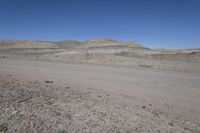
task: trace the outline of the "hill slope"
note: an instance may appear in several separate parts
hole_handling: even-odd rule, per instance
[[[25,40],[0,40],[0,48],[59,48],[58,45],[52,42],[39,41]]]
[[[89,40],[82,43],[79,47],[80,48],[94,47],[98,47],[111,46],[118,46],[124,44],[122,42],[114,40],[108,39],[98,39],[96,40]]]

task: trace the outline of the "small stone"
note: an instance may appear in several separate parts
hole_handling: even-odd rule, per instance
[[[56,116],[61,116],[62,114],[60,112],[56,112]]]
[[[64,88],[69,89],[71,88],[68,86]]]
[[[53,81],[45,81],[45,83],[53,83]]]
[[[171,126],[173,126],[175,125],[171,122],[167,123]]]
[[[146,109],[146,106],[142,106],[143,109]]]

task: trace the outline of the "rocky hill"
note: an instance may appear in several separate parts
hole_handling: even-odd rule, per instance
[[[53,42],[49,41],[44,41],[26,40],[0,40],[0,48],[36,48],[59,48],[66,49],[83,48],[91,48],[106,47],[119,46],[134,48],[144,48],[143,46],[138,43],[137,43],[133,41],[127,42],[129,43],[123,43],[125,42],[109,39],[98,39],[94,40],[89,40],[81,42],[80,41],[72,40],[57,41]]]
[[[82,48],[94,47],[98,47],[113,46],[119,46],[123,44],[124,43],[119,41],[108,39],[98,39],[96,40],[89,40],[82,43],[79,47]]]
[[[80,41],[72,40],[65,40],[63,41],[53,42],[56,43],[60,48],[69,49],[75,48],[81,45],[81,42]]]
[[[60,47],[56,44],[52,42],[40,41],[24,40],[0,40],[0,48],[58,48]]]
[[[144,48],[144,46],[143,46],[137,42],[133,41],[129,41],[129,43],[128,41],[126,45],[129,47],[136,48]]]

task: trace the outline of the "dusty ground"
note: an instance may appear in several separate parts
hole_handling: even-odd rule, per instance
[[[200,88],[200,73],[190,71],[186,72],[180,71],[158,69],[154,69],[147,67],[129,67],[101,65],[83,64],[48,62],[29,61],[19,60],[4,59],[0,59],[0,132],[16,132],[20,133],[25,132],[58,132],[62,133],[67,132],[153,132],[180,132],[191,133],[193,132],[200,133]]]

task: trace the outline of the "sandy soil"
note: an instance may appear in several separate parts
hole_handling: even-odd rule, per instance
[[[19,133],[26,132],[57,132],[61,133],[70,132],[156,132],[183,132],[187,133],[193,132],[200,133],[200,88],[200,73],[194,72],[173,71],[140,67],[132,67],[99,65],[70,63],[42,62],[5,59],[0,59],[0,133],[9,132],[7,133],[15,132]]]

